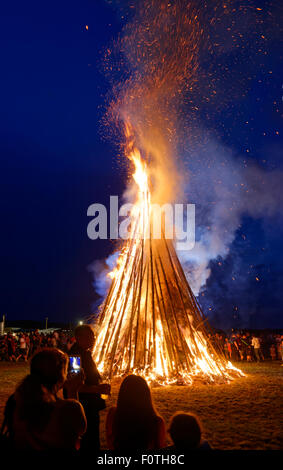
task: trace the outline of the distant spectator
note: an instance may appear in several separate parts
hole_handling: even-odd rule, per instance
[[[51,347],[52,347],[56,348],[57,346],[58,340],[56,335],[55,337],[55,332],[50,339],[50,343]]]
[[[17,362],[20,358],[23,358],[25,362],[27,362],[28,352],[28,350],[25,335],[23,334],[21,334],[19,338],[19,344],[18,353],[16,358]]]
[[[281,347],[281,335],[277,335],[276,338],[276,344],[277,356],[278,360],[282,360]]]
[[[16,361],[16,354],[15,356],[16,350],[16,346],[15,341],[12,335],[8,333],[6,341],[7,343],[7,352],[9,361]]]
[[[246,358],[247,362],[251,362],[252,360],[252,346],[250,345],[249,344],[246,348]]]
[[[225,338],[224,347],[224,353],[227,360],[231,360],[232,358],[232,354],[231,343],[230,343],[228,338]]]
[[[264,359],[262,353],[261,348],[261,344],[260,340],[257,336],[253,336],[252,341],[252,343],[251,343],[254,349],[254,351],[257,362],[259,362]]]
[[[274,344],[273,343],[270,347],[270,354],[272,361],[276,360],[277,356],[276,355],[276,349]]]
[[[238,342],[237,338],[235,334],[233,334],[230,340],[231,346],[232,355],[232,359],[236,361],[240,359],[239,349]]]
[[[193,450],[212,450],[208,442],[202,440],[202,431],[200,423],[197,417],[192,414],[182,412],[178,412],[173,415],[170,421],[169,428],[169,433],[174,445],[172,451],[176,450],[176,452],[180,452],[185,454]]]
[[[247,335],[239,335],[239,339],[241,354],[241,360],[247,359],[248,360],[252,360],[247,358],[248,355],[251,356],[250,340],[245,336]]]

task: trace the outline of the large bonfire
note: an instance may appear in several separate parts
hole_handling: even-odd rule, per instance
[[[161,224],[160,239],[153,237],[153,219],[155,214],[151,199],[150,186],[146,163],[135,146],[127,127],[128,151],[128,158],[133,162],[135,169],[133,176],[136,186],[136,201],[131,212],[131,222],[129,236],[122,249],[114,270],[108,274],[113,280],[105,301],[102,305],[98,323],[98,333],[94,350],[94,357],[100,371],[108,378],[133,373],[137,373],[154,382],[163,383],[192,383],[193,378],[197,377],[208,382],[229,381],[238,371],[227,361],[210,341],[208,323],[189,285],[175,250],[173,241],[167,238]]]
[[[194,3],[179,1],[169,3],[165,0],[144,0],[136,4],[136,12],[131,22],[125,26],[124,33],[118,42],[118,50],[127,66],[125,73],[114,87],[114,96],[109,115],[113,116],[116,124],[124,124],[126,140],[125,154],[132,164],[136,198],[131,213],[130,235],[122,247],[115,269],[109,275],[112,279],[111,287],[101,308],[97,323],[97,337],[94,349],[94,357],[100,371],[109,378],[135,372],[157,383],[190,383],[197,378],[210,382],[229,381],[232,376],[240,373],[227,361],[210,341],[209,326],[189,285],[174,247],[174,240],[168,237],[161,223],[160,237],[153,236],[153,223],[156,217],[154,205],[175,202],[181,179],[176,163],[178,140],[178,130],[181,126],[180,112],[183,102],[183,93],[191,95],[197,80],[199,46],[204,33],[199,10],[194,7]],[[113,65],[110,55],[107,67],[112,76],[116,70],[121,71],[121,64]]]

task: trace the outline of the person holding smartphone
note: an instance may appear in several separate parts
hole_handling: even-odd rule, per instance
[[[80,357],[80,366],[84,374],[85,379],[79,390],[78,397],[80,402],[83,406],[87,420],[87,430],[82,439],[81,446],[81,450],[100,451],[99,426],[99,411],[106,407],[105,402],[100,395],[110,395],[110,385],[101,383],[101,377],[92,356],[92,350],[94,345],[95,339],[94,331],[90,325],[84,324],[78,326],[75,330],[75,337],[76,341],[70,349],[68,353],[70,357]],[[74,362],[78,365],[78,360]]]
[[[77,400],[77,391],[84,382],[83,372],[67,380],[68,366],[68,355],[55,348],[43,348],[32,357],[30,364],[30,370],[7,401],[4,412],[4,420],[1,430],[1,438],[5,437],[5,445],[12,451],[52,451],[56,450],[73,451],[79,450],[82,435],[85,433],[87,424],[83,407]],[[57,395],[63,386],[68,390],[68,399],[63,400]]]

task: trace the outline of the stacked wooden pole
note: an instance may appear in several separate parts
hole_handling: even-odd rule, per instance
[[[225,376],[227,371],[225,360],[217,348],[210,343],[208,323],[189,285],[175,250],[173,241],[165,238],[164,232],[159,240],[152,238],[152,229],[146,230],[143,217],[142,229],[140,223],[136,223],[132,238],[127,241],[123,249],[122,268],[113,280],[99,317],[98,334],[94,350],[95,359],[107,377],[126,374],[131,372],[140,373],[160,381],[176,380],[203,373],[199,365],[202,360],[208,363],[208,375]],[[149,238],[145,236],[145,231],[149,232]]]

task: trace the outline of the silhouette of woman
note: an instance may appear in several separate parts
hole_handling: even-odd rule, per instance
[[[166,442],[166,433],[164,421],[162,417],[158,415],[154,408],[150,389],[147,383],[142,377],[135,375],[129,375],[123,381],[120,388],[116,407],[111,407],[107,415],[106,428],[107,442],[109,449],[123,451],[135,451],[151,449],[157,449],[165,446]]]

